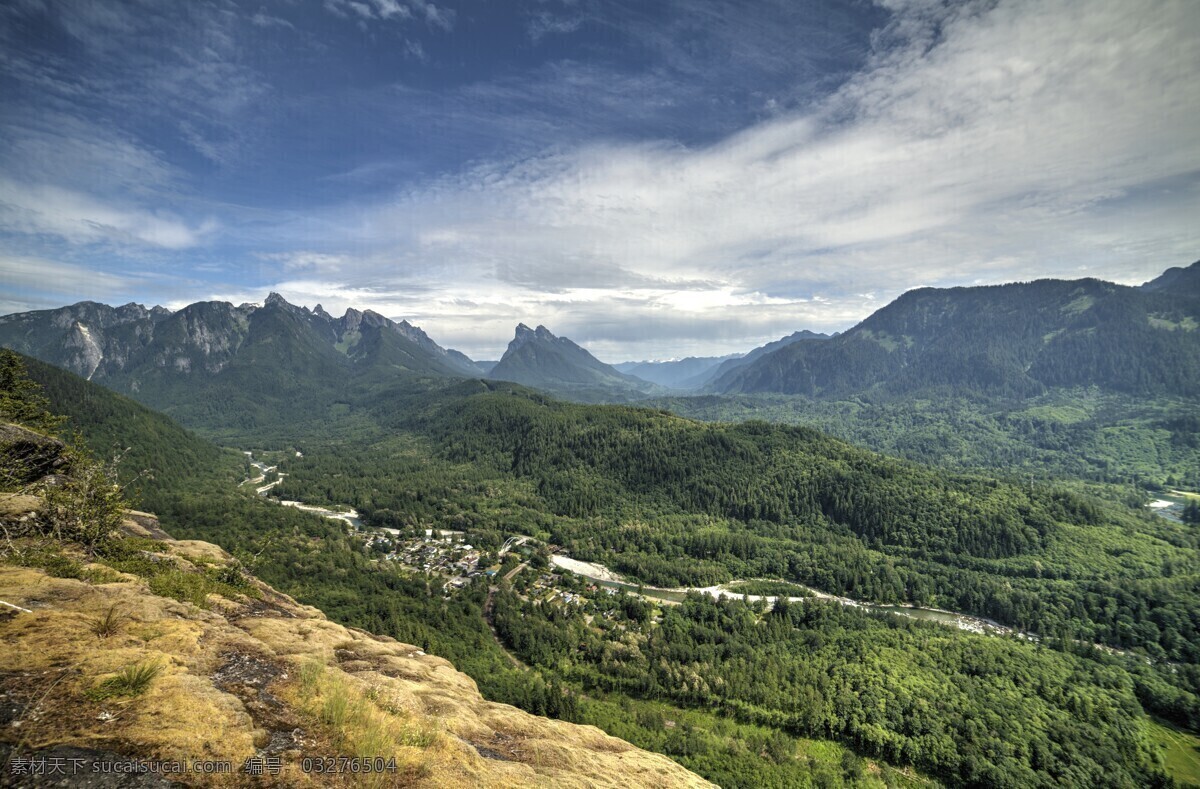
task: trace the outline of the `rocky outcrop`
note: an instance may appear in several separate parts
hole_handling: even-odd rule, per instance
[[[0,422],[0,472],[7,477],[6,482],[12,485],[23,485],[66,470],[70,461],[64,453],[66,447],[62,441],[14,424]]]

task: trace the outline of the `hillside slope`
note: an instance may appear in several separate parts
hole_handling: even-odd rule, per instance
[[[744,354],[724,360],[708,370],[682,382],[678,388],[687,389],[701,389],[738,369],[747,365],[761,357],[798,341],[816,341],[829,339],[830,335],[822,333],[815,333],[809,330],[800,330],[777,340],[771,341]]]
[[[125,549],[90,562],[67,547],[55,568],[78,567],[83,578],[54,577],[44,569],[0,563],[0,598],[9,604],[0,613],[0,722],[0,755],[83,758],[89,764],[117,760],[223,761],[242,782],[248,758],[280,758],[281,771],[255,785],[316,786],[402,783],[411,786],[709,786],[664,756],[647,753],[596,729],[532,716],[510,706],[483,701],[474,682],[443,659],[425,654],[416,647],[335,624],[318,612],[243,574],[230,555],[210,543],[171,540],[144,517],[126,528],[161,538],[127,537]],[[345,775],[340,778],[304,770],[302,758],[325,759],[341,756],[395,757],[396,768],[375,776]],[[151,666],[159,669],[138,693],[122,683],[122,670]],[[229,785],[229,776],[176,776],[193,785]],[[5,518],[16,519],[36,502],[28,498],[7,508]]]

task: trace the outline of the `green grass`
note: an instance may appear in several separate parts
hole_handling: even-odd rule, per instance
[[[153,681],[162,672],[162,666],[159,662],[128,665],[115,674],[84,694],[93,701],[101,701],[113,697],[122,696],[131,697],[140,695],[145,692]]]
[[[111,583],[120,580],[120,576],[106,567],[87,567],[77,559],[64,553],[61,546],[56,544],[48,544],[10,553],[0,559],[5,563],[44,570],[50,577],[78,579],[93,584]]]
[[[1152,735],[1164,750],[1165,761],[1168,772],[1180,785],[1187,787],[1200,787],[1200,737],[1165,723],[1153,721],[1150,725]]]

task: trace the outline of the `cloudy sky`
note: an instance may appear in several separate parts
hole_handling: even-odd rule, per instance
[[[479,358],[498,358],[518,320],[572,337],[607,361],[739,351],[799,329],[842,330],[909,288],[1088,275],[1133,284],[1200,257],[1200,22],[1194,0],[876,0],[474,0],[189,0],[8,0],[0,6],[0,314],[91,300],[180,306],[198,300],[261,301],[271,289],[300,304],[368,308],[419,324],[440,342]]]

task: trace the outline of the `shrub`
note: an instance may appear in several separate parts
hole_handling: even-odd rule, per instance
[[[83,546],[89,557],[94,556],[97,550],[112,539],[124,517],[125,501],[121,488],[113,482],[109,470],[96,460],[81,453],[76,453],[72,472],[61,484],[49,486],[44,490],[39,515],[46,533],[54,538],[76,542]]]

